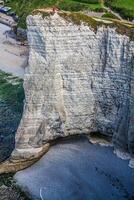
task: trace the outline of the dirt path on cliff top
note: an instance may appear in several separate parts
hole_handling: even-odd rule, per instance
[[[128,167],[128,161],[125,161],[118,158],[116,156],[113,152],[112,148],[108,147],[103,147],[89,143],[87,139],[83,137],[76,139],[72,139],[68,141],[65,141],[51,147],[47,154],[44,155],[41,160],[29,168],[19,172],[15,176],[15,178],[20,187],[26,192],[30,194],[34,200],[42,199],[43,200],[127,200],[134,200],[134,170]]]
[[[14,39],[8,36],[8,35],[6,32],[10,31],[11,28],[7,26],[0,23],[0,70],[2,70],[6,72],[11,73],[16,76],[23,77],[25,69],[25,68],[27,65],[28,54],[27,47],[20,45],[21,44]]]

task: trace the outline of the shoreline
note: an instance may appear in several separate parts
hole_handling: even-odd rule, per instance
[[[128,162],[118,158],[113,152],[111,147],[103,147],[97,144],[94,145],[88,142],[88,140],[84,136],[80,136],[82,137],[72,139],[58,143],[51,147],[49,150],[40,160],[30,167],[15,174],[14,178],[20,188],[30,197],[34,200],[38,199],[42,197],[45,199],[56,199],[54,200],[62,199],[66,200],[68,199],[72,200],[76,200],[80,197],[85,200],[93,199],[94,200],[101,199],[105,200],[110,199],[110,200],[117,199],[125,200],[126,199],[133,199],[133,190],[134,178],[133,169],[128,167]]]
[[[25,46],[21,45],[21,43],[10,37],[9,33],[11,30],[12,29],[8,26],[1,23],[0,24],[0,47],[1,51],[0,52],[0,70],[1,70],[5,72],[10,73],[21,78],[25,77],[24,76],[26,66],[27,68],[28,62],[28,48]]]

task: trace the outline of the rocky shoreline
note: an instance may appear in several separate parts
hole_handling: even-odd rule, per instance
[[[19,187],[17,187],[15,181],[13,179],[13,175],[15,174],[2,174],[4,175],[0,175],[0,199],[3,200],[31,200],[24,194],[25,193],[21,191]]]

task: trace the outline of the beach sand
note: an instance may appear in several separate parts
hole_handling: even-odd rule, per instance
[[[0,24],[0,70],[2,70],[5,72],[11,73],[16,76],[23,78],[25,71],[26,65],[27,67],[28,53],[28,49],[26,46],[22,46],[19,42],[12,38],[7,35],[9,34],[5,34],[6,31],[10,31],[11,28],[3,24]]]

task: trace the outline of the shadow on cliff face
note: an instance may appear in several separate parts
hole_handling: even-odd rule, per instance
[[[119,40],[118,36],[114,36],[114,40],[111,41],[112,36],[108,35],[108,33],[105,33],[104,36],[100,42],[100,49],[99,49],[102,61],[101,66],[102,70],[94,69],[98,72],[94,75],[93,73],[93,79],[91,80],[92,84],[92,92],[94,95],[96,107],[96,118],[95,124],[99,132],[113,136],[113,142],[116,147],[125,151],[129,151],[132,155],[133,147],[130,143],[133,139],[132,134],[134,133],[129,133],[132,128],[132,109],[134,104],[132,91],[133,87],[133,83],[132,79],[133,73],[134,60],[129,41],[124,39],[122,42]],[[118,48],[117,46],[118,43]]]
[[[15,77],[10,74],[5,73],[1,71],[0,72],[0,162],[1,162],[8,158],[14,148],[15,142],[15,133],[20,122],[21,116],[22,116],[23,108],[24,93],[23,86],[23,81],[17,77]]]

